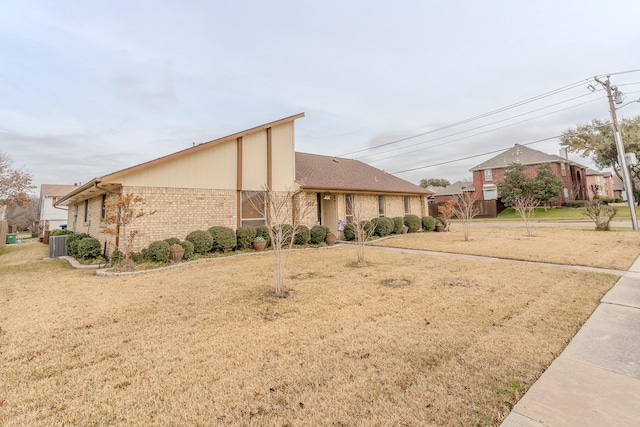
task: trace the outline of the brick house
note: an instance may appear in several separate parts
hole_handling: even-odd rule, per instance
[[[533,178],[537,175],[537,166],[546,163],[550,164],[552,170],[563,182],[563,193],[558,197],[553,205],[559,206],[568,201],[583,200],[587,197],[586,167],[557,155],[552,155],[517,144],[515,146],[496,156],[470,169],[473,174],[473,184],[479,200],[494,200],[499,198],[497,183],[504,179],[506,168],[512,163],[519,163],[526,166],[526,173]]]
[[[434,204],[446,203],[448,200],[453,199],[457,200],[457,198],[465,192],[471,191],[471,192],[475,191],[475,186],[474,188],[473,182],[463,181],[458,181],[448,186],[440,188],[432,197]]]
[[[591,169],[587,169],[586,176],[587,189],[589,197],[600,196],[604,197],[617,198],[614,189],[614,180],[611,172],[607,171],[598,171]]]
[[[314,205],[314,214],[304,219],[305,225],[324,224],[337,234],[340,220],[347,221],[353,214],[354,201],[363,207],[361,216],[368,219],[379,216],[402,216],[406,213],[426,216],[426,198],[432,192],[358,161],[346,159],[295,152],[294,121],[305,116],[299,114],[197,145],[168,155],[91,180],[59,200],[55,206],[68,206],[68,227],[71,231],[88,233],[102,242],[113,243],[114,237],[100,232],[104,227],[105,205],[108,198],[123,193],[132,193],[143,197],[145,211],[156,213],[138,219],[134,225],[140,233],[136,241],[137,250],[153,241],[173,237],[182,239],[192,231],[218,225],[235,229],[241,226],[264,224],[265,220],[249,202],[267,186],[274,191],[299,191],[309,206]]]

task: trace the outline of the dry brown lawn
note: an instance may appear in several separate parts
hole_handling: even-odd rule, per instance
[[[292,252],[286,282],[290,297],[279,299],[264,297],[270,289],[271,254],[223,258],[176,269],[133,276],[98,277],[91,271],[72,270],[61,261],[42,261],[47,247],[36,242],[3,249],[0,258],[0,426],[119,425],[161,425],[422,426],[495,425],[559,353],[598,304],[600,297],[618,280],[615,276],[553,268],[467,260],[444,266],[441,258],[367,250],[367,266],[353,267],[356,255],[354,246]]]
[[[542,227],[534,228],[534,236],[528,238],[524,227],[504,227],[488,225],[470,228],[470,240],[465,242],[461,225],[454,223],[451,232],[440,233],[432,232],[407,234],[372,243],[374,245],[486,256],[518,260],[598,267],[612,269],[627,270],[640,254],[640,238],[637,233],[630,230],[605,232],[598,232],[591,229],[574,228]]]

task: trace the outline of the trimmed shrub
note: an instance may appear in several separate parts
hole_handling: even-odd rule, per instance
[[[170,261],[170,244],[166,241],[155,241],[150,244],[148,248],[147,256],[150,261],[166,263]]]
[[[58,229],[54,229],[54,230],[50,232],[50,236],[68,235],[73,234],[73,231],[66,229],[67,230]]]
[[[122,252],[118,250],[114,250],[111,254],[110,256],[110,260],[111,264],[116,265],[117,265],[123,262],[125,257],[123,253]]]
[[[374,235],[376,235],[382,237],[387,236],[390,232],[387,221],[384,220],[384,218],[372,218],[371,222],[375,228]]]
[[[130,255],[129,259],[133,262],[136,263],[141,263],[145,258],[144,254],[141,252],[132,252]]]
[[[197,230],[190,233],[186,236],[185,240],[191,242],[194,247],[194,253],[199,254],[204,254],[212,250],[213,242],[213,238],[211,234],[206,231],[202,230]]]
[[[291,241],[293,228],[290,224],[283,224],[282,227],[282,232],[283,240],[282,244],[285,245],[289,245]],[[276,227],[278,226],[274,227],[274,232],[275,234]]]
[[[441,225],[445,227],[446,227],[446,222],[443,218],[438,216],[434,218],[436,222],[436,225]]]
[[[89,234],[83,233],[75,233],[68,235],[67,240],[66,238],[67,250],[68,255],[77,258],[78,256],[78,245],[81,240],[91,237]]]
[[[394,234],[401,234],[402,230],[404,226],[404,219],[401,217],[395,217],[392,219],[394,224],[393,231]]]
[[[208,229],[208,231],[211,235],[213,239],[212,247],[212,251],[226,252],[235,248],[236,244],[236,235],[233,229],[227,227],[219,226],[214,226]]]
[[[409,229],[410,233],[419,231],[422,227],[422,223],[421,218],[416,215],[409,214],[404,216],[404,223]]]
[[[238,250],[247,249],[251,249],[253,240],[256,236],[256,231],[257,233],[256,227],[248,226],[241,226],[236,229],[236,246]]]
[[[267,241],[267,245],[268,247],[271,243],[269,232],[269,230],[267,226],[262,225],[257,227],[256,228],[256,237],[260,236],[265,240]]]
[[[430,216],[426,216],[422,217],[422,226],[423,230],[429,232],[434,230],[435,228],[436,223],[436,219]]]
[[[100,256],[102,249],[100,241],[92,237],[88,237],[79,241],[77,245],[77,251],[78,257],[85,260],[94,259]]]
[[[387,229],[388,231],[387,235],[389,235],[393,233],[395,225],[393,220],[392,218],[384,217],[383,216],[383,220],[387,223]]]
[[[347,241],[354,241],[355,239],[355,225],[352,223],[348,223],[344,226],[343,233]]]
[[[319,244],[324,242],[327,232],[326,227],[319,225],[314,225],[310,230],[310,242],[313,244]]]
[[[183,259],[187,260],[188,259],[194,254],[194,244],[189,241],[181,241],[179,244],[182,246],[185,251],[183,257]]]
[[[308,227],[304,225],[300,225],[294,237],[294,244],[301,245],[305,245],[309,243],[310,241],[310,231]]]
[[[170,246],[176,244],[180,244],[180,240],[178,238],[173,237],[163,240],[170,244]]]

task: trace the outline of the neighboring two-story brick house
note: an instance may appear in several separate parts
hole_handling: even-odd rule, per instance
[[[614,191],[614,185],[612,173],[609,171],[598,171],[591,169],[587,169],[586,175],[587,185],[587,189],[589,197],[599,196],[609,198],[615,199],[616,195]]]
[[[497,183],[504,179],[506,168],[513,163],[519,163],[526,166],[526,173],[533,178],[537,175],[537,166],[546,163],[550,165],[552,170],[563,182],[563,192],[553,205],[559,206],[568,201],[583,200],[587,198],[587,168],[584,166],[557,155],[552,155],[517,144],[514,147],[472,168],[473,178],[473,184],[479,200],[493,200],[499,198]]]
[[[68,228],[73,231],[91,234],[103,242],[112,243],[116,238],[103,233],[106,201],[122,193],[132,193],[144,198],[144,210],[156,213],[137,219],[134,227],[140,233],[136,241],[139,250],[153,241],[173,237],[182,239],[191,231],[208,228],[215,225],[235,228],[245,225],[264,224],[265,219],[252,202],[266,186],[275,192],[296,191],[315,212],[304,220],[308,227],[318,223],[328,226],[337,235],[339,224],[353,216],[353,206],[363,207],[360,216],[367,219],[379,216],[403,216],[407,213],[425,216],[427,198],[432,192],[358,161],[346,159],[295,152],[294,121],[305,114],[299,114],[194,146],[160,158],[93,179],[68,194],[57,202],[56,206],[68,206]]]

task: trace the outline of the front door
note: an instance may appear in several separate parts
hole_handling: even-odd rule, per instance
[[[323,193],[321,200],[321,221],[322,225],[329,227],[330,231],[337,235],[338,233],[338,226],[337,205],[336,200],[337,196],[333,194]]]

